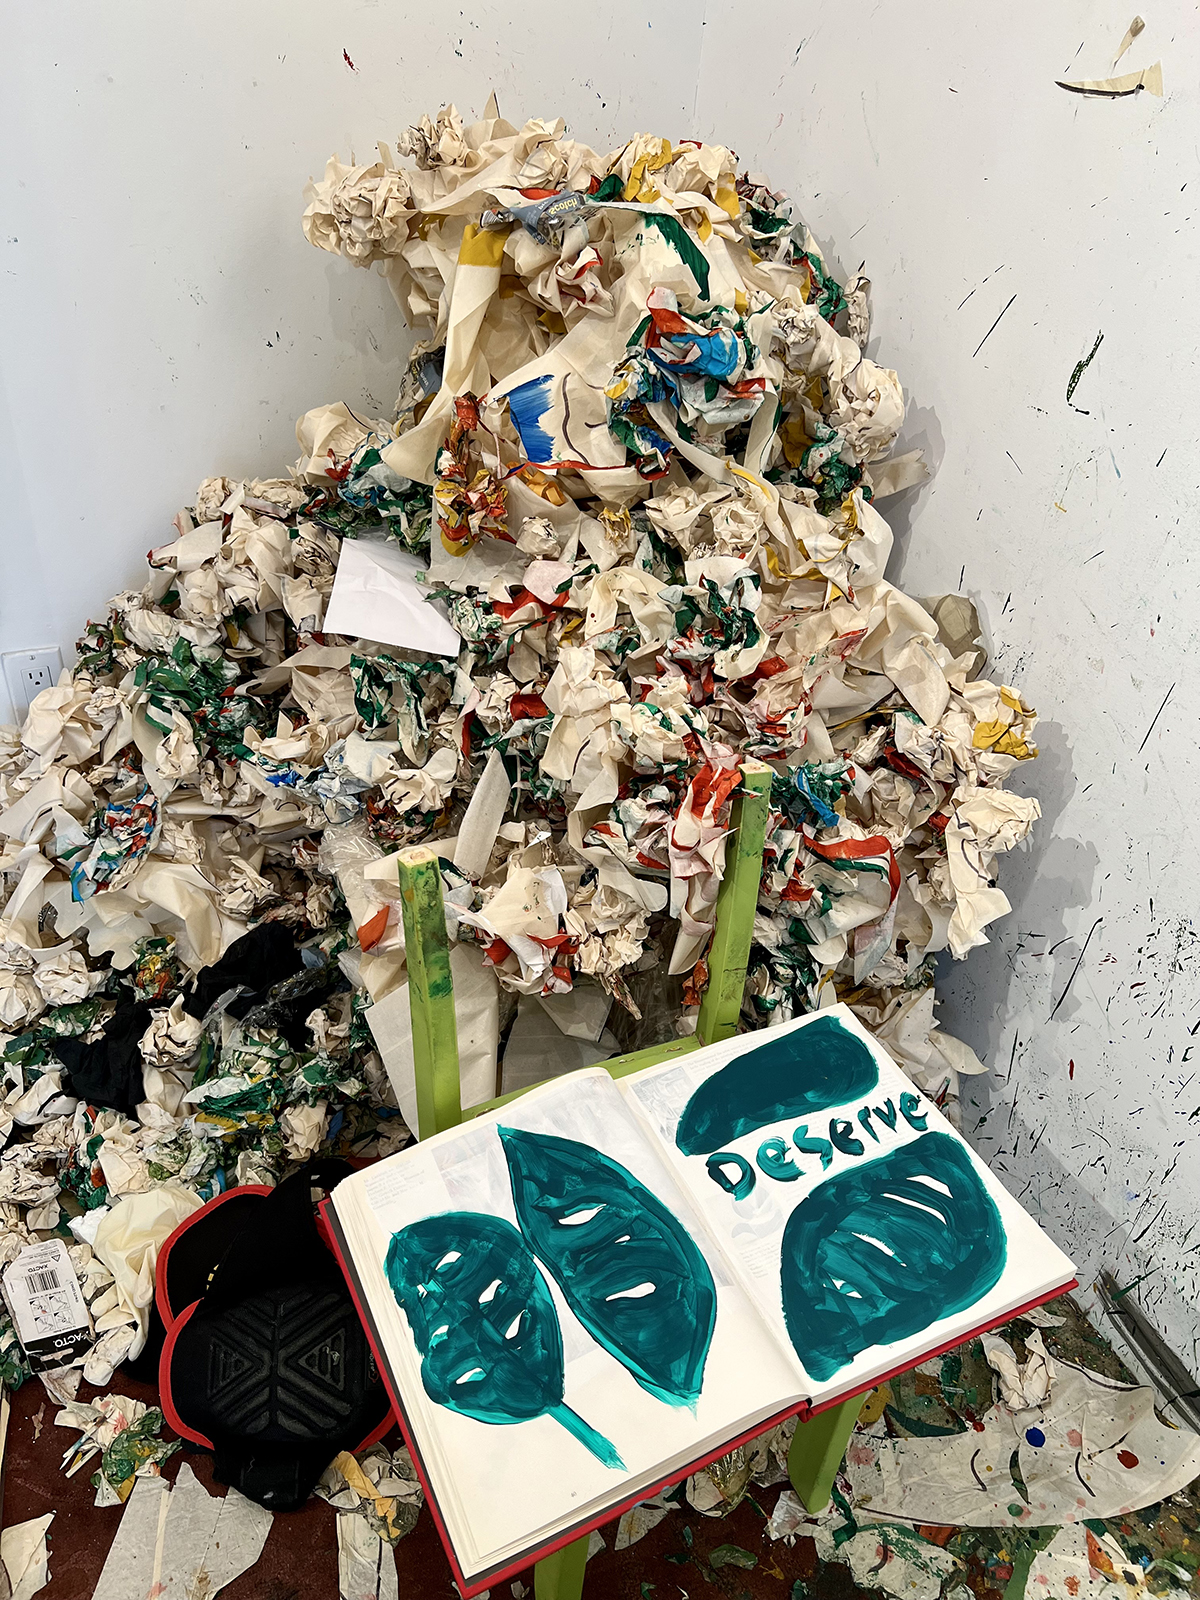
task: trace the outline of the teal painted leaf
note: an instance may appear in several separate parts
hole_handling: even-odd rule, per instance
[[[737,1137],[784,1119],[808,1116],[872,1092],[878,1082],[878,1066],[868,1047],[836,1017],[826,1016],[779,1038],[762,1035],[763,1043],[738,1056],[700,1085],[689,1100],[676,1128],[676,1146],[686,1155],[714,1153]]]
[[[716,1316],[716,1291],[708,1265],[686,1230],[664,1204],[620,1164],[580,1142],[501,1127],[498,1131],[506,1153],[518,1224],[533,1251],[558,1283],[571,1310],[593,1338],[621,1362],[644,1389],[670,1404],[692,1404],[698,1397]]]
[[[565,1405],[562,1337],[553,1299],[521,1234],[504,1219],[474,1212],[452,1212],[425,1218],[392,1234],[384,1269],[396,1300],[404,1312],[422,1359],[421,1371],[424,1390],[435,1403],[488,1424],[513,1424],[547,1414],[553,1416],[608,1466],[623,1470],[623,1463],[612,1445]]]
[[[871,1345],[904,1339],[973,1304],[996,1284],[1005,1266],[1007,1242],[999,1212],[960,1142],[947,1134],[931,1132],[883,1157],[854,1166],[819,1184],[790,1214],[781,1242],[781,1281],[784,1315],[792,1343],[810,1375],[825,1381]]]

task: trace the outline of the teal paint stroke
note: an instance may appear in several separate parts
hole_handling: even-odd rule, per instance
[[[437,1404],[481,1422],[496,1425],[516,1424],[544,1415],[552,1416],[608,1468],[626,1470],[616,1448],[564,1403],[564,1366],[561,1330],[551,1293],[520,1233],[504,1219],[473,1212],[452,1212],[423,1218],[393,1234],[385,1260],[386,1277],[406,1317],[422,1360],[421,1373],[426,1394]]]
[[[810,1115],[870,1093],[878,1084],[878,1066],[870,1050],[838,1018],[830,1016],[818,1019],[778,1039],[767,1036],[762,1045],[739,1055],[697,1087],[688,1102],[676,1128],[675,1144],[686,1155],[712,1153],[738,1137],[786,1118]]]
[[[621,1363],[644,1389],[665,1403],[695,1405],[716,1320],[716,1289],[707,1262],[682,1224],[658,1198],[619,1163],[582,1143],[500,1126],[518,1223],[528,1244],[558,1284],[572,1312],[592,1337]]]
[[[809,1373],[820,1382],[828,1379],[869,1346],[902,1340],[975,1303],[998,1282],[1005,1265],[1007,1245],[1001,1217],[962,1145],[950,1135],[932,1132],[888,1154],[846,1170],[818,1185],[791,1213],[781,1240],[781,1284],[784,1315],[791,1341]]]

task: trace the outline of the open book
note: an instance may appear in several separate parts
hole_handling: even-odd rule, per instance
[[[782,1416],[819,1409],[1068,1287],[1073,1267],[843,1005],[774,1029],[740,1036],[616,1081],[601,1066],[572,1073],[346,1179],[333,1193],[329,1217],[463,1593],[474,1594]]]

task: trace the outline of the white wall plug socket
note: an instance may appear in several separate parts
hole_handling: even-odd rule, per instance
[[[12,705],[14,718],[19,722],[24,720],[31,702],[42,690],[55,686],[62,670],[61,652],[58,646],[47,646],[38,649],[8,652],[3,655],[4,674]]]

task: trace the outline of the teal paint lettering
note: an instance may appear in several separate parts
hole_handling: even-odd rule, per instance
[[[871,1108],[873,1115],[881,1121],[891,1130],[895,1129],[897,1121],[897,1111],[893,1102],[890,1098],[884,1102],[884,1107],[876,1106]]]
[[[452,1212],[425,1218],[392,1234],[385,1261],[385,1273],[393,1293],[405,1315],[421,1358],[422,1383],[431,1401],[488,1425],[508,1425],[550,1414],[609,1468],[624,1472],[624,1464],[612,1444],[564,1404],[564,1369],[561,1331],[551,1295],[520,1232],[503,1219],[472,1212]]]
[[[857,1119],[862,1126],[874,1142],[879,1142],[879,1136],[870,1124],[871,1108],[863,1106],[857,1114]]]
[[[802,1155],[819,1155],[823,1171],[831,1165],[833,1158],[832,1145],[827,1141],[818,1137],[810,1139],[807,1136],[807,1124],[800,1124],[795,1129],[792,1136],[797,1152]]]
[[[917,1108],[920,1103],[918,1096],[911,1092],[906,1091],[900,1095],[899,1102],[900,1113],[913,1128],[920,1132],[925,1132],[928,1113],[918,1113]]]
[[[845,1119],[831,1118],[829,1125],[829,1137],[835,1147],[844,1153],[850,1155],[863,1155],[865,1147],[862,1141],[854,1137],[852,1123]]]
[[[788,1146],[786,1141],[777,1137],[766,1139],[759,1147],[756,1159],[759,1167],[767,1176],[780,1181],[794,1181],[801,1176],[800,1168],[788,1156]]]
[[[680,1117],[675,1136],[677,1147],[686,1155],[712,1153],[738,1137],[785,1118],[816,1113],[867,1094],[878,1084],[878,1069],[870,1050],[835,1017],[822,1016],[800,1029],[775,1040],[768,1034],[763,1044],[741,1054],[697,1087]]]
[[[963,1147],[949,1135],[929,1131],[919,1139],[821,1182],[790,1214],[781,1242],[781,1287],[784,1316],[791,1340],[808,1373],[824,1382],[871,1345],[902,1340],[975,1303],[995,1285],[1004,1269],[1007,1245],[999,1213]]]
[[[579,1142],[500,1126],[498,1131],[507,1160],[517,1221],[528,1245],[558,1284],[572,1312],[596,1341],[623,1364],[643,1389],[668,1404],[696,1404],[716,1318],[716,1290],[709,1267],[690,1235],[668,1208],[621,1164]]]
[[[756,1180],[754,1169],[742,1156],[734,1152],[722,1151],[709,1156],[706,1163],[707,1174],[727,1193],[737,1200],[745,1199],[753,1190]],[[734,1179],[723,1169],[733,1163],[738,1169],[738,1177]]]

